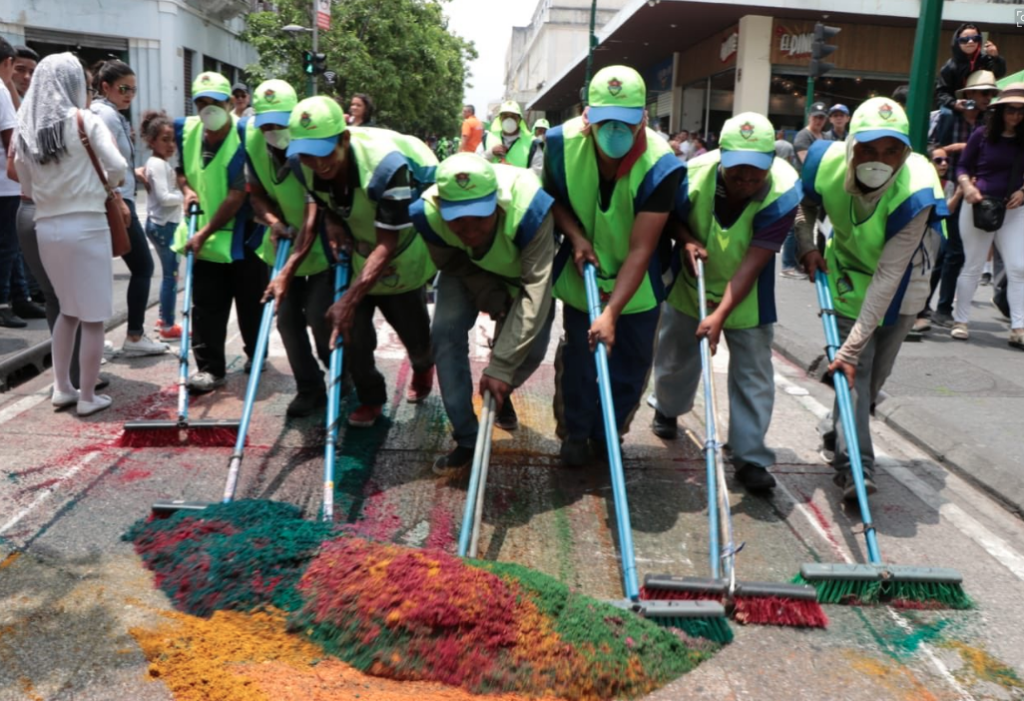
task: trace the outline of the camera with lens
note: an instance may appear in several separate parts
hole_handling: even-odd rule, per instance
[[[965,100],[963,105],[965,110],[973,110],[977,108],[976,100]]]

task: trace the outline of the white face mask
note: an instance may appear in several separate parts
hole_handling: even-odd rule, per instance
[[[868,162],[857,166],[856,171],[856,177],[859,182],[870,189],[874,189],[882,186],[889,180],[893,173],[892,167],[880,162]]]
[[[518,121],[512,118],[507,118],[502,121],[502,128],[504,133],[509,134],[515,133],[518,129]]]
[[[210,131],[218,131],[227,123],[229,116],[227,112],[219,106],[215,105],[209,105],[200,111],[199,116],[205,128]]]
[[[278,149],[286,149],[290,142],[290,134],[288,129],[277,129],[262,133],[264,138],[269,145]]]

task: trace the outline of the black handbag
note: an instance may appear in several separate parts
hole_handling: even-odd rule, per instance
[[[986,232],[996,232],[1002,227],[1004,221],[1007,201],[1014,191],[1014,185],[1020,176],[1021,156],[1020,151],[1016,157],[1009,182],[1006,197],[1001,199],[992,197],[984,197],[980,202],[973,204],[973,223],[976,228]]]

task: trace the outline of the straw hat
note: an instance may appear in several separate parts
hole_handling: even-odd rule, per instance
[[[956,97],[961,98],[967,91],[972,90],[999,91],[999,87],[996,84],[996,77],[991,71],[980,70],[972,73],[968,76],[965,87],[956,91]]]
[[[993,106],[999,106],[1007,104],[1024,104],[1024,82],[1018,82],[1007,85],[1002,91],[997,101],[993,103]]]

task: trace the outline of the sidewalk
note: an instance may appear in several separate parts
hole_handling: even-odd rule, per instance
[[[993,495],[1019,515],[1024,515],[1024,475],[1021,458],[1021,437],[1024,421],[1024,353],[1007,346],[1008,325],[990,302],[993,287],[979,287],[974,300],[970,342],[953,341],[946,329],[935,327],[919,342],[905,342],[877,407],[876,416],[935,456],[940,461]],[[775,278],[779,315],[774,344],[777,351],[819,378],[825,370],[823,333],[814,288],[809,282]]]

